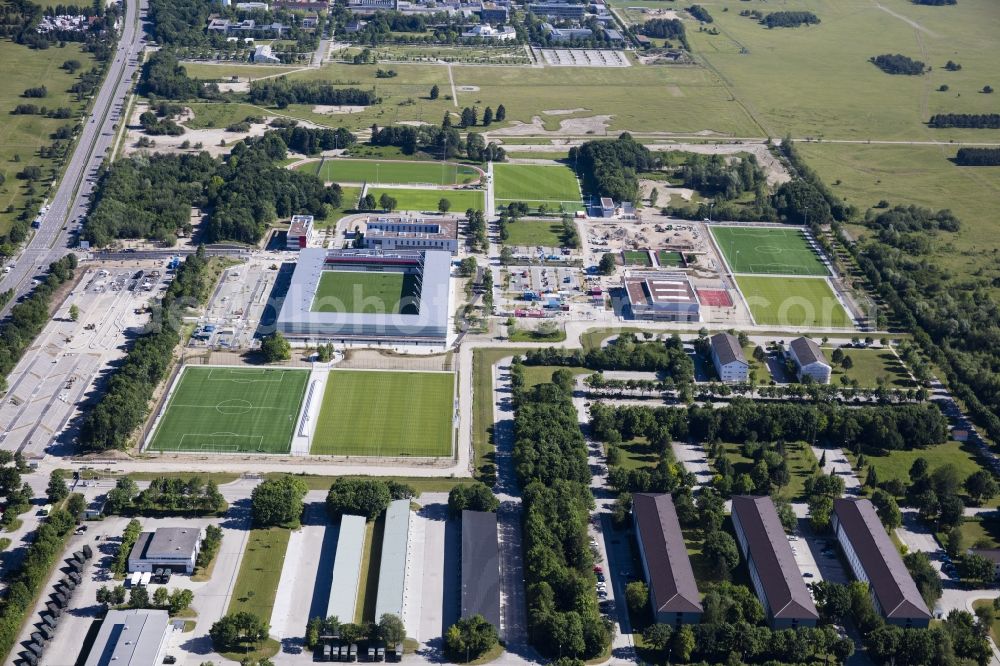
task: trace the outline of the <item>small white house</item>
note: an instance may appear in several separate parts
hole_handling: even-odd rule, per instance
[[[270,45],[257,45],[251,60],[255,63],[279,64],[282,61],[277,56],[273,54],[272,49]]]
[[[746,382],[748,378],[749,365],[737,338],[729,333],[719,333],[710,338],[711,357],[719,378],[725,383],[739,383]]]
[[[801,337],[792,341],[789,346],[789,356],[795,365],[798,381],[803,381],[805,377],[809,377],[818,383],[826,384],[830,383],[831,368],[818,344],[806,337]]]

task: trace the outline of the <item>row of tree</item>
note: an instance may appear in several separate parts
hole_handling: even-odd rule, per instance
[[[385,511],[393,500],[412,498],[416,493],[412,487],[394,480],[371,477],[338,477],[331,486],[326,499],[326,508],[332,518],[337,519],[344,515],[360,515],[371,521]]]
[[[811,25],[821,23],[820,18],[812,12],[808,11],[780,11],[769,13],[762,18],[761,23],[769,28],[782,27],[798,27],[802,25]]]
[[[927,69],[925,63],[900,54],[883,54],[869,58],[871,62],[885,73],[896,75],[922,75]]]
[[[178,477],[158,477],[153,479],[145,490],[140,491],[136,483],[128,476],[118,479],[115,488],[108,492],[105,511],[109,515],[191,515],[216,514],[225,510],[227,503],[219,491],[216,483],[210,479],[206,482],[200,477],[194,476],[186,480]]]
[[[628,133],[624,133],[614,140],[591,141],[570,149],[569,160],[577,165],[578,172],[582,175],[585,189],[597,196],[608,197],[620,202],[638,200],[638,173],[658,169],[661,165],[660,159],[641,144],[637,142]]]
[[[254,104],[266,104],[284,108],[291,104],[351,105],[356,106],[369,106],[378,104],[381,100],[374,91],[339,87],[329,82],[314,80],[293,80],[283,76],[277,78],[259,79],[251,83],[246,99]]]
[[[550,365],[583,367],[593,370],[619,370],[657,372],[671,378],[676,385],[687,384],[694,380],[694,365],[679,336],[675,334],[662,341],[640,341],[634,333],[624,331],[612,343],[602,347],[589,349],[565,350],[549,347],[527,352],[524,361],[526,365]]]
[[[955,163],[961,166],[1000,166],[1000,148],[960,148],[957,152],[955,159]]]

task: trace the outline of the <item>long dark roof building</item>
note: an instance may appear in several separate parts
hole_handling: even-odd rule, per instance
[[[732,515],[734,527],[741,550],[746,558],[755,590],[773,627],[814,626],[819,617],[811,596],[804,582],[774,505],[770,497],[737,496],[732,498]]]
[[[736,361],[742,362],[746,362],[745,356],[742,349],[739,344],[738,338],[728,333],[723,332],[712,336],[710,342],[712,348],[723,365]]]
[[[633,512],[644,571],[648,584],[653,611],[659,622],[676,623],[698,621],[703,611],[698,590],[682,532],[670,494],[635,493],[633,497]]]
[[[461,606],[461,616],[464,618],[479,614],[500,631],[500,593],[497,518],[495,513],[464,510],[462,516]]]
[[[905,626],[928,626],[931,615],[903,561],[880,521],[872,503],[866,499],[850,499],[840,498],[834,500],[833,528],[856,577],[868,584],[876,607],[889,623]]]

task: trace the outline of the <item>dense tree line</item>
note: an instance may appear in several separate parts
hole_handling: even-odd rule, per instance
[[[204,89],[201,81],[187,77],[187,71],[179,62],[173,51],[161,50],[153,53],[143,65],[141,79],[138,88],[141,94],[175,100],[183,100],[201,97]]]
[[[365,516],[367,520],[373,520],[386,510],[391,500],[408,499],[416,495],[415,490],[409,486],[390,479],[383,479],[372,477],[341,477],[336,479],[331,486],[326,499],[326,506],[331,517],[338,519],[344,514]]]
[[[156,136],[167,135],[172,136],[176,136],[184,134],[185,130],[171,118],[164,118],[158,117],[156,113],[152,111],[146,111],[140,115],[139,120],[144,132],[149,135]]]
[[[639,32],[645,36],[664,39],[676,39],[683,40],[685,37],[685,30],[683,22],[678,19],[667,19],[655,18],[642,23],[639,27]]]
[[[252,81],[247,97],[251,103],[273,105],[279,108],[284,108],[291,104],[353,105],[368,106],[380,103],[380,99],[373,90],[362,90],[355,88],[343,88],[324,81],[311,81],[291,80],[284,76],[281,77]]]
[[[463,144],[459,130],[451,125],[450,114],[445,114],[441,126],[425,125],[417,127],[405,126],[388,126],[380,128],[373,124],[371,135],[371,146],[398,146],[404,154],[411,155],[420,150],[441,159],[460,156],[463,151]],[[465,153],[468,148],[468,139],[465,143]]]
[[[144,422],[153,392],[162,380],[173,358],[173,350],[180,340],[179,331],[182,316],[186,309],[201,302],[207,297],[206,270],[207,260],[200,246],[198,252],[189,256],[178,269],[164,296],[154,309],[149,333],[139,338],[120,366],[111,376],[98,403],[82,417],[79,434],[80,444],[86,449],[98,451],[127,448],[133,433]]]
[[[960,148],[957,153],[955,160],[956,164],[963,166],[1000,166],[1000,148]]]
[[[460,516],[463,510],[486,512],[496,512],[499,507],[499,501],[488,486],[484,483],[477,481],[467,484],[457,484],[449,492],[448,502],[449,512],[454,516]]]
[[[796,180],[802,181],[818,193],[824,199],[833,219],[837,221],[845,221],[852,218],[857,212],[856,208],[834,193],[808,165],[796,148],[794,143],[790,137],[785,137],[778,147],[778,151],[788,164]],[[825,208],[817,203],[812,203],[811,214],[805,215],[806,211],[802,210],[797,210],[789,206],[782,207],[786,215],[790,216],[789,221],[800,220],[810,224],[820,224]],[[806,199],[812,201],[812,196]]]
[[[637,173],[660,168],[660,160],[641,144],[637,142],[628,133],[624,133],[614,140],[589,141],[580,146],[571,148],[569,155],[569,161],[576,163],[586,189],[592,194],[603,197],[610,197],[617,201],[638,201],[638,186]]]
[[[900,54],[882,54],[870,58],[870,62],[886,73],[896,75],[922,75],[926,69],[925,63]]]
[[[6,593],[0,601],[0,656],[7,657],[14,646],[20,629],[28,613],[32,612],[36,597],[49,578],[53,564],[63,551],[67,537],[75,525],[75,518],[67,511],[58,510],[51,512],[35,532],[19,567],[6,570],[3,575],[7,585]]]
[[[683,179],[684,187],[694,189],[703,195],[710,196],[717,200],[733,199],[745,192],[753,192],[766,187],[766,176],[753,155],[747,155],[731,160],[722,155],[705,155],[693,153],[687,155],[685,163],[678,172]]]
[[[104,512],[110,515],[172,515],[183,514],[192,515],[217,513],[225,509],[226,503],[213,480],[206,482],[197,475],[188,479],[165,477],[154,478],[147,489],[140,491],[136,483],[126,476],[118,480],[115,487],[108,494]]]
[[[961,225],[957,217],[949,210],[934,211],[911,204],[910,206],[896,206],[890,209],[876,214],[870,209],[864,223],[875,231],[875,237],[882,243],[899,249],[912,256],[927,254],[933,249],[931,239],[939,231],[957,232]]]
[[[290,150],[307,155],[314,155],[327,150],[348,148],[355,145],[357,139],[354,135],[344,128],[331,129],[327,128],[312,128],[293,126],[270,131],[269,133],[280,138]],[[251,139],[246,142],[251,145],[260,139]]]
[[[768,13],[760,22],[768,28],[783,27],[798,27],[802,25],[811,25],[821,23],[820,18],[812,12],[806,11],[780,11]]]
[[[687,11],[696,19],[704,23],[712,23],[714,19],[705,7],[695,4],[687,8]]]
[[[957,0],[911,0],[915,4],[933,6],[957,5]]]
[[[553,384],[541,384],[524,393],[518,400],[518,409],[514,425],[514,460],[519,479],[524,486],[534,479],[547,484],[558,478],[584,483],[589,481],[590,477],[584,440],[579,428],[577,413],[567,393]]]
[[[996,113],[982,114],[956,113],[948,113],[946,114],[936,114],[932,116],[929,121],[929,126],[936,128],[980,128],[996,129],[1000,128],[1000,114]]]
[[[150,0],[149,5],[150,28],[153,39],[161,45],[192,46],[204,43],[206,38],[204,28],[213,9],[212,5],[199,0]]]
[[[693,382],[694,366],[678,335],[671,336],[662,341],[639,341],[633,333],[621,333],[613,343],[604,347],[587,350],[565,350],[549,347],[528,352],[524,361],[526,365],[548,365],[581,366],[593,370],[622,370],[660,372],[665,374],[678,384]]]

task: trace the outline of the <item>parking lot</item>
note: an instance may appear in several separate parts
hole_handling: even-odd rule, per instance
[[[269,254],[255,255],[247,261],[226,269],[207,306],[206,310],[190,343],[194,347],[248,349],[253,346],[255,334],[271,303],[275,285],[278,279],[282,262],[288,258]],[[271,307],[271,319],[276,315],[276,308]]]
[[[563,291],[569,292],[576,291],[580,284],[580,273],[578,269],[571,267],[521,266],[514,266],[509,269],[510,280],[509,291],[519,293],[530,291],[540,294]]]
[[[571,49],[546,48],[542,49],[534,49],[538,57],[548,66],[605,67],[628,67],[632,65],[624,52],[602,49]]]
[[[59,446],[58,437],[76,411],[76,406],[87,392],[96,376],[111,364],[124,356],[126,343],[140,331],[149,320],[148,301],[161,295],[169,279],[163,261],[139,261],[99,270],[81,264],[82,278],[8,378],[10,389],[0,403],[0,442],[6,450],[21,450],[26,457],[39,457],[53,446]],[[70,313],[74,305],[78,314],[75,322]]]

